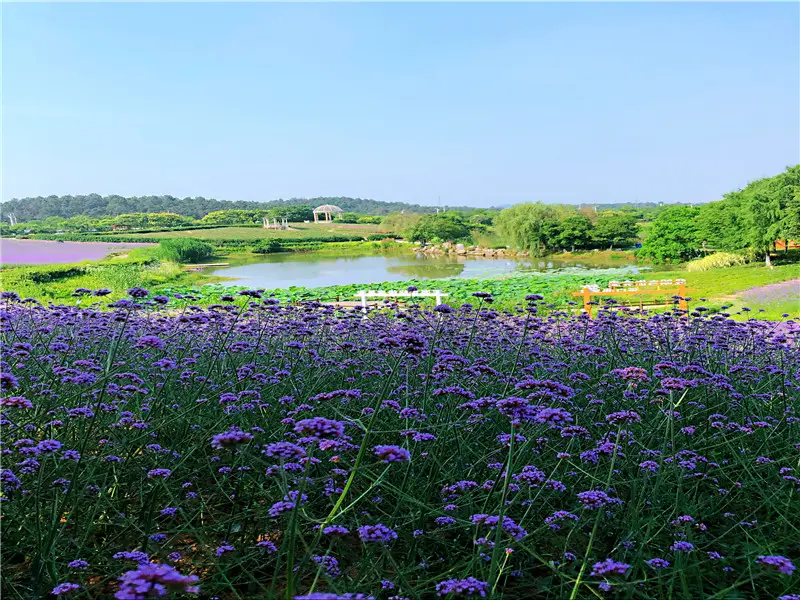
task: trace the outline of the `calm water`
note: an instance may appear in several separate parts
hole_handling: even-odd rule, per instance
[[[145,246],[151,244],[125,243],[88,242],[62,242],[35,240],[23,240],[0,238],[0,264],[47,264],[80,262],[86,260],[99,260],[111,253],[140,246]]]
[[[222,283],[226,285],[273,289],[295,286],[311,287],[420,279],[488,277],[515,272],[541,272],[567,268],[600,269],[628,266],[629,262],[622,261],[614,263],[586,263],[576,260],[527,259],[523,260],[462,257],[432,257],[411,254],[391,255],[345,256],[293,253],[282,253],[261,257],[255,261],[214,270],[210,274],[234,279]]]

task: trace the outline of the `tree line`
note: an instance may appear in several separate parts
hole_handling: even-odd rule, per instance
[[[539,202],[515,205],[500,212],[494,221],[498,233],[514,247],[528,251],[535,256],[540,256],[563,250],[575,251],[596,248],[621,248],[633,245],[638,238],[638,227],[636,215],[629,212],[611,210],[599,212],[589,206],[578,210],[574,207],[561,205],[548,205]]]
[[[0,212],[6,221],[11,214],[20,222],[46,219],[50,217],[69,218],[80,216],[97,218],[110,217],[134,213],[172,213],[199,219],[212,212],[228,210],[258,210],[289,209],[300,207],[311,209],[322,204],[334,204],[351,213],[374,215],[385,215],[396,212],[434,213],[437,207],[398,202],[383,202],[369,199],[342,197],[323,197],[282,199],[270,201],[232,201],[195,197],[178,198],[170,195],[127,197],[117,195],[103,196],[96,194],[35,197],[15,199],[0,203]],[[460,207],[459,210],[472,210],[467,207]]]
[[[231,210],[242,210],[257,211],[303,207],[310,209],[323,204],[335,204],[351,215],[385,216],[394,213],[441,214],[442,208],[401,202],[386,202],[369,199],[345,197],[324,197],[281,199],[270,201],[233,201],[212,199],[199,196],[179,198],[170,195],[125,197],[118,195],[103,196],[98,194],[88,194],[21,198],[0,203],[0,213],[6,221],[8,215],[13,215],[18,222],[39,221],[52,217],[67,219],[74,217],[104,218],[136,213],[169,213],[200,219],[210,213]],[[658,204],[643,202],[600,205],[581,204],[575,207],[589,212],[598,211],[617,210],[631,214],[642,220],[650,219],[659,209]],[[477,209],[470,207],[446,207],[448,212],[471,214]]]
[[[658,263],[684,261],[708,252],[719,251],[745,253],[762,256],[766,264],[770,264],[770,250],[774,249],[777,241],[782,241],[788,249],[788,240],[800,240],[800,165],[796,165],[775,176],[754,181],[742,189],[725,194],[721,200],[697,207],[677,206],[668,207],[657,216],[639,254]]]

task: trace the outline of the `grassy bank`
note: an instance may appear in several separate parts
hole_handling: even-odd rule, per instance
[[[688,288],[696,290],[690,294],[694,300],[693,304],[698,304],[718,310],[723,306],[728,306],[728,312],[736,312],[744,308],[752,308],[764,311],[755,316],[771,319],[780,319],[782,314],[789,314],[793,317],[800,316],[800,290],[794,289],[794,295],[787,293],[784,297],[756,305],[752,302],[746,302],[736,296],[740,293],[750,289],[800,278],[800,263],[777,265],[772,270],[760,264],[753,264],[695,273],[690,273],[680,270],[659,272],[659,278],[682,277],[688,280]]]

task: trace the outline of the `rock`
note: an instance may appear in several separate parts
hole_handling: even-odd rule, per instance
[[[455,247],[455,253],[461,255],[466,254],[467,252],[465,247],[464,244],[457,244]]]

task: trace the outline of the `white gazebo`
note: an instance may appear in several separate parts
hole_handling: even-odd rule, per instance
[[[329,222],[333,220],[344,212],[340,207],[334,205],[326,204],[313,209],[314,221],[319,223],[319,215],[324,215],[324,221]]]

